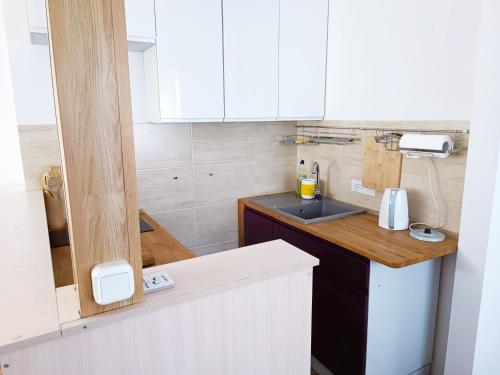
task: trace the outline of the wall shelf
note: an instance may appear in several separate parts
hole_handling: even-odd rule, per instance
[[[394,150],[398,149],[399,139],[404,133],[443,134],[448,134],[452,136],[455,142],[465,141],[471,131],[468,129],[434,129],[410,128],[368,127],[338,127],[314,125],[296,125],[297,134],[284,136],[280,141],[281,144],[292,145],[315,145],[322,144],[345,145],[352,144],[362,140],[362,137],[371,133],[381,142],[385,144],[388,149]],[[460,137],[461,135],[466,137]]]

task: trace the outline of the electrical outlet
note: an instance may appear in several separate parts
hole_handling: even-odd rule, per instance
[[[145,294],[153,292],[164,289],[171,288],[175,286],[175,282],[167,273],[163,271],[164,272],[159,272],[143,275],[143,280],[144,292]]]
[[[363,183],[359,180],[355,180],[353,179],[351,183],[351,190],[355,192],[373,197],[375,197],[376,193],[375,190],[363,187],[362,184]]]

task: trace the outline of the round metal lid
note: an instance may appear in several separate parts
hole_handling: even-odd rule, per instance
[[[415,229],[410,231],[410,236],[418,240],[429,242],[441,242],[445,240],[446,238],[445,234],[441,232],[434,229],[428,228],[418,228],[420,229]]]

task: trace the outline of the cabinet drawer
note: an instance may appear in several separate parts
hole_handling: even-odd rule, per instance
[[[281,239],[287,242],[292,245],[297,247],[302,250],[311,253],[312,238],[303,233],[296,230],[285,225],[273,221],[273,239]]]
[[[331,273],[340,279],[362,290],[367,291],[369,283],[369,260],[355,254],[351,254],[346,250],[338,246],[319,239],[313,239],[312,241],[310,253],[320,259],[320,265],[321,269]]]
[[[245,209],[244,214],[244,245],[247,246],[269,241],[273,240],[273,221],[248,209]]]

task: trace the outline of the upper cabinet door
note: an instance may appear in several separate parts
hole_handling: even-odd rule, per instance
[[[156,48],[158,88],[160,108],[159,118],[153,119],[167,122],[180,121],[193,121],[222,120],[224,116],[223,79],[222,22],[221,0],[156,0],[157,38]]]
[[[125,0],[126,23],[127,35],[129,41],[139,41],[151,39],[154,41],[156,36],[154,0]]]
[[[280,7],[279,66],[279,119],[322,119],[324,115],[327,46],[328,0],[281,0]]]
[[[278,115],[278,67],[279,7],[279,0],[223,0],[224,48],[225,108],[226,120],[251,119],[276,119]]]
[[[43,33],[47,34],[47,21],[45,1],[43,0],[27,0],[28,23],[29,21],[30,32]]]

